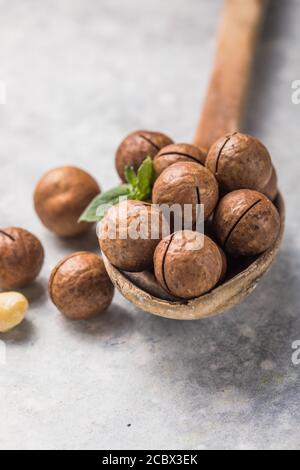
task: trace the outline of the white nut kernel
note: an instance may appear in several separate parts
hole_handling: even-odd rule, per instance
[[[0,333],[4,333],[12,329],[21,323],[24,319],[27,310],[29,305],[27,300],[22,294],[14,292],[9,292],[5,293],[0,293]]]

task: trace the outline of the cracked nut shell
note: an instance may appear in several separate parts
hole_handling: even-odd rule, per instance
[[[168,227],[161,212],[153,206],[139,201],[124,201],[108,210],[101,224],[99,236],[99,241],[101,249],[112,265],[123,271],[134,272],[139,272],[153,268],[153,257],[156,246],[162,238]]]
[[[251,136],[237,132],[233,134],[222,137],[211,147],[206,160],[206,167],[212,171],[223,189],[227,191],[232,191],[240,189],[251,189],[259,191],[266,186],[271,177],[272,171],[272,162],[268,151],[264,145],[257,139]]]
[[[218,184],[213,174],[205,167],[196,163],[186,162],[180,162],[174,164],[166,169],[159,177],[156,181],[153,190],[153,203],[161,205],[164,204],[171,206],[174,204],[178,204],[182,206],[190,204],[193,205],[192,221],[188,221],[193,225],[196,223],[197,215],[197,204],[204,204],[204,219],[207,220],[217,205],[219,195]]]
[[[126,166],[133,167],[136,172],[144,160],[149,156],[153,159],[161,149],[168,145],[173,143],[172,139],[162,133],[143,130],[139,130],[130,134],[125,138],[117,149],[116,158],[116,169],[122,181],[125,181],[125,170]]]
[[[155,170],[156,176],[159,176],[165,169],[174,164],[180,162],[191,162],[203,164],[204,166],[207,154],[204,150],[189,144],[181,143],[179,144],[172,144],[168,146],[163,148],[156,156],[153,161]]]
[[[164,289],[175,297],[189,300],[193,298],[198,297],[212,290],[219,282],[224,271],[223,259],[219,247],[208,237],[198,232],[186,231],[182,231],[174,234],[162,240],[156,249],[154,257],[155,274],[158,282]]]
[[[8,290],[21,288],[26,286],[32,282],[39,274],[43,264],[44,258],[44,250],[42,244],[36,236],[24,229],[12,227],[0,230],[0,289]]]
[[[62,237],[73,237],[87,232],[92,226],[92,224],[83,222],[78,223],[79,217],[89,204],[100,192],[99,186],[93,177],[83,170],[76,167],[66,166],[51,170],[44,175],[37,185],[34,194],[34,201],[35,209],[41,221],[49,230]]]
[[[273,245],[277,238],[280,228],[280,218],[277,210],[272,202],[265,196],[261,193],[250,190],[239,190],[226,195],[220,202],[215,214],[213,225],[217,237],[221,244],[227,252],[235,256],[251,256],[261,254]]]
[[[102,258],[90,252],[78,252],[66,257],[61,261],[57,265],[53,270],[49,282],[49,293],[53,302],[60,312],[70,319],[79,320],[91,318],[105,311],[110,305],[113,299],[114,292],[114,288],[106,271]]]

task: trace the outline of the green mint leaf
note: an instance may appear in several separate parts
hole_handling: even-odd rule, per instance
[[[137,176],[135,172],[133,167],[127,166],[125,169],[125,175],[126,181],[134,187],[137,185]]]
[[[131,185],[125,184],[118,187],[108,191],[95,197],[88,206],[80,217],[78,222],[91,222],[91,223],[100,221],[103,217],[109,205],[114,205],[118,203],[120,197],[124,197],[131,198],[133,193]]]
[[[138,179],[136,188],[138,193],[142,200],[146,199],[150,197],[154,180],[154,168],[152,159],[148,156],[144,161],[139,168],[137,175],[137,179]]]
[[[123,197],[133,200],[138,200],[142,201],[150,198],[155,178],[154,166],[151,158],[147,157],[139,168],[137,175],[132,167],[126,167],[125,174],[128,184],[124,184],[111,190],[99,195],[94,198],[78,220],[78,222],[92,222],[90,223],[101,221],[107,211],[110,207],[119,203],[119,199]]]
[[[101,221],[105,215],[105,214],[107,211],[109,209],[120,202],[120,196],[117,197],[112,199],[111,199],[109,203],[100,204],[97,209],[95,217],[96,221]]]

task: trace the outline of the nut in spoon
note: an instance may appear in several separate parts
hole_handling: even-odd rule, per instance
[[[244,105],[247,95],[248,87],[255,50],[256,41],[267,4],[267,0],[225,0],[224,10],[219,33],[215,63],[203,111],[195,137],[194,144],[208,149],[220,136],[234,132],[239,129]],[[223,284],[207,294],[189,301],[176,301],[160,288],[151,273],[141,273],[135,274],[122,272],[111,265],[105,256],[103,256],[108,273],[112,281],[125,298],[144,311],[160,316],[180,320],[192,320],[210,317],[221,313],[239,303],[251,293],[257,285],[262,277],[271,267],[279,251],[283,236],[285,221],[285,211],[283,197],[279,194],[275,203],[280,215],[281,223],[281,228],[277,239],[272,247],[253,261],[241,267],[237,273]]]

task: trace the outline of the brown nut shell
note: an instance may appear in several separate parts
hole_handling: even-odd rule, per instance
[[[153,206],[139,201],[124,201],[110,209],[107,212],[101,224],[98,236],[101,249],[110,262],[119,269],[130,272],[139,272],[153,268],[153,257],[155,249],[159,242],[163,237],[163,233],[170,233],[165,231],[169,229],[165,221],[161,212]]]
[[[224,281],[228,270],[228,262],[227,257],[224,251],[219,245],[217,242],[216,236],[214,232],[213,225],[213,221],[211,217],[209,220],[205,222],[204,227],[204,232],[217,246],[220,252],[222,259],[222,263],[223,269],[222,267],[222,272],[219,283],[220,284]]]
[[[159,177],[156,181],[153,190],[153,203],[161,205],[165,204],[171,206],[177,203],[183,207],[189,204],[193,205],[192,224],[196,224],[197,214],[197,204],[204,204],[204,219],[207,220],[217,205],[219,195],[218,184],[213,174],[203,166],[196,163],[186,162],[179,162],[167,168]]]
[[[44,258],[44,250],[42,244],[36,236],[26,230],[19,228],[13,227],[0,230],[0,289],[10,290],[24,287],[31,283],[39,274],[43,264]]]
[[[223,262],[220,250],[216,244],[208,237],[198,232],[186,231],[177,232],[161,241],[155,252],[154,259],[155,274],[158,282],[163,288],[177,298],[190,299],[201,296],[214,288],[220,280],[223,270]]]
[[[225,279],[227,272],[228,268],[228,264],[227,257],[224,251],[220,246],[216,244],[216,245],[218,248],[221,255],[222,261],[222,270],[219,282],[221,284]]]
[[[277,173],[274,167],[273,168],[273,169],[271,177],[268,183],[261,191],[264,195],[268,197],[271,201],[274,201],[276,199],[278,192],[278,180]]]
[[[106,271],[102,258],[90,252],[78,252],[66,257],[61,261],[57,265],[53,270],[49,282],[49,293],[52,300],[60,312],[71,319],[78,320],[87,319],[95,316],[105,311],[110,305],[112,301],[114,293],[114,288]]]
[[[125,138],[117,149],[116,158],[116,169],[122,181],[125,181],[125,171],[126,167],[132,167],[136,172],[144,160],[148,157],[154,158],[161,149],[168,145],[172,144],[174,141],[164,134],[159,132],[153,132],[145,130],[139,130],[130,134]]]
[[[265,146],[257,139],[248,135],[237,132],[236,133],[222,137],[211,147],[206,160],[206,167],[213,172],[222,188],[227,191],[232,191],[240,189],[246,189],[261,190],[268,182],[271,176],[272,170],[272,163],[270,155]]]
[[[277,210],[271,201],[265,196],[258,192],[250,190],[240,190],[230,193],[221,200],[215,214],[214,221],[214,230],[219,240],[226,251],[235,256],[253,256],[262,253],[272,246],[278,236],[280,228],[280,218]]]
[[[204,150],[192,145],[183,143],[178,144],[172,144],[168,146],[163,148],[156,156],[153,162],[156,176],[159,176],[165,169],[174,164],[180,162],[191,162],[203,164],[204,166],[207,154]]]
[[[42,177],[37,186],[34,193],[34,203],[37,214],[44,225],[50,230],[59,236],[64,237],[73,237],[87,232],[93,225],[85,222],[78,223],[78,219],[88,205],[100,192],[99,186],[93,177],[83,170],[76,167],[66,166],[51,170]]]

